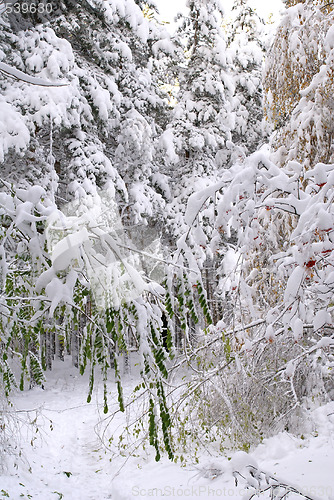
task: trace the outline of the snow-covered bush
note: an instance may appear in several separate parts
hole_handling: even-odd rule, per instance
[[[220,280],[221,296],[235,305],[228,323],[221,321],[207,331],[202,345],[191,352],[190,359],[204,364],[189,386],[190,393],[198,383],[198,402],[207,399],[208,403],[197,410],[209,427],[225,422],[224,431],[239,442],[251,442],[281,425],[289,425],[290,412],[308,398],[326,398],[330,393],[330,381],[333,368],[333,281],[334,215],[332,202],[334,182],[333,165],[318,164],[301,179],[301,165],[292,162],[284,169],[277,167],[264,152],[253,153],[243,164],[236,165],[226,172],[219,183],[192,196],[189,201],[186,218],[193,227],[190,231],[197,231],[195,220],[205,201],[218,196],[215,226],[217,234],[229,236],[233,230],[237,236],[237,243],[229,248],[237,254],[232,268],[221,266],[225,271]]]

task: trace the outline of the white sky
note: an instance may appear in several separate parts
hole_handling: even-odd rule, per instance
[[[186,0],[155,0],[160,12],[162,19],[166,21],[172,22],[176,14],[181,11],[186,12],[187,11],[186,4]],[[283,5],[282,0],[249,0],[249,5],[254,8],[256,8],[258,13],[266,20],[271,12],[276,20],[279,16],[279,12],[283,9]],[[227,16],[228,16],[228,12],[233,4],[233,0],[222,0],[222,4],[225,10]]]

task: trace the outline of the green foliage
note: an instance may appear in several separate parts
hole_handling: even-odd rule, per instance
[[[45,377],[41,363],[37,356],[34,353],[30,352],[30,372],[34,380],[37,384],[37,385],[41,385],[42,383],[45,379]]]
[[[203,312],[208,325],[212,324],[212,319],[209,307],[207,303],[206,296],[203,287],[201,283],[197,283],[198,300]]]
[[[166,294],[165,303],[166,311],[171,319],[173,318],[174,314],[172,302],[170,293],[168,290]],[[166,285],[166,282],[165,283]]]
[[[164,444],[169,458],[171,461],[174,457],[174,454],[172,450],[172,445],[170,432],[171,428],[171,422],[170,413],[168,408],[165,394],[164,389],[162,382],[157,383],[157,392],[159,400],[160,408],[160,413]]]
[[[17,387],[17,383],[14,375],[7,361],[7,356],[5,352],[3,355],[3,363],[0,364],[0,373],[2,376],[4,387],[6,397],[9,397],[10,392],[15,388]]]
[[[124,404],[123,395],[122,386],[120,381],[117,381],[117,382],[118,400],[121,413],[125,411]]]

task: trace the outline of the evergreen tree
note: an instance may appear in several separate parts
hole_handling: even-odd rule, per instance
[[[264,28],[264,21],[258,15],[254,9],[249,6],[247,0],[236,0],[233,5],[232,10],[234,17],[231,26],[231,31],[228,41],[229,48],[232,53],[232,64],[235,83],[235,96],[238,100],[236,112],[236,125],[232,133],[232,139],[234,144],[241,146],[245,153],[248,154],[255,151],[263,139],[263,101],[262,78],[262,71],[265,47],[263,42]]]
[[[153,54],[158,58],[163,45],[170,51],[167,33],[153,22],[147,19],[138,5],[131,0],[126,2],[122,9],[114,3],[98,2],[93,6],[85,2],[81,6],[70,1],[60,4],[52,2],[53,12],[40,14],[41,19],[35,19],[32,14],[15,13],[9,14],[9,21],[2,19],[1,36],[4,49],[3,57],[14,66],[31,74],[44,76],[54,81],[61,79],[69,84],[64,88],[52,90],[35,87],[26,92],[26,84],[15,82],[16,96],[7,91],[13,83],[4,77],[1,81],[6,104],[17,114],[16,128],[21,130],[20,139],[13,143],[6,160],[8,178],[21,182],[28,175],[27,180],[32,182],[37,179],[63,199],[68,200],[72,197],[94,192],[97,187],[112,186],[120,200],[127,201],[129,197],[129,180],[133,177],[124,164],[121,169],[122,158],[120,145],[124,142],[124,129],[129,116],[134,131],[139,124],[132,121],[136,109],[139,123],[147,122],[145,148],[149,157],[157,131],[155,117],[163,115],[163,99],[157,82],[152,75]],[[24,32],[16,31],[20,25],[30,27]],[[150,176],[145,172],[144,184],[150,183]],[[130,159],[133,147],[127,144],[130,153],[124,152]],[[25,166],[27,159],[32,167],[28,173]],[[6,141],[4,154],[6,154],[11,141]],[[17,157],[17,153],[28,150],[23,156]],[[16,169],[11,168],[13,161],[17,165]],[[133,201],[132,206],[141,210]],[[136,168],[136,160],[131,168]],[[43,25],[39,21],[49,22]]]
[[[183,44],[183,61],[180,61],[179,82],[180,88],[171,120],[163,139],[167,152],[167,159],[174,178],[178,180],[191,176],[212,175],[220,168],[227,168],[230,154],[228,150],[231,138],[231,131],[234,126],[234,119],[232,95],[234,90],[233,81],[228,72],[228,66],[225,37],[222,27],[223,12],[219,2],[214,0],[207,1],[189,0],[188,4],[189,12],[178,32],[178,36]]]

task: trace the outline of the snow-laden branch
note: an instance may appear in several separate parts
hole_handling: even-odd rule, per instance
[[[66,82],[52,82],[48,80],[41,78],[32,76],[25,73],[5,63],[0,62],[0,72],[5,75],[27,83],[33,85],[47,87],[59,87],[66,86],[69,84]]]
[[[270,498],[275,499],[281,499],[288,498],[290,494],[299,496],[307,500],[315,500],[314,498],[303,492],[301,488],[275,476],[275,475],[262,470],[258,466],[246,453],[238,452],[232,457],[232,462],[233,474],[234,475],[236,487],[241,480],[247,492],[243,498],[249,500],[266,492],[270,492]]]
[[[208,256],[217,264],[219,283],[216,293],[217,298],[232,304],[231,313],[223,311],[223,319],[210,327],[189,355],[176,362],[173,372],[183,365],[192,366],[191,360],[202,359],[205,372],[201,375],[194,369],[194,380],[187,392],[204,380],[205,391],[209,391],[206,374],[210,376],[210,382],[224,385],[229,378],[225,370],[210,371],[206,364],[212,352],[215,368],[217,359],[235,360],[235,370],[241,378],[243,372],[254,388],[263,379],[258,374],[265,370],[269,370],[264,385],[274,391],[272,384],[281,382],[295,403],[300,401],[300,380],[312,359],[315,374],[321,365],[325,379],[330,372],[334,345],[333,339],[334,247],[334,183],[333,166],[319,163],[305,173],[298,162],[290,162],[285,168],[278,168],[265,153],[260,151],[247,158],[244,163],[235,165],[227,171],[223,171],[219,182],[193,194],[188,201],[186,220],[189,229],[180,240],[185,255],[192,254],[204,260]],[[268,368],[268,360],[274,349],[286,352],[276,367]],[[204,214],[215,213],[211,222],[211,238],[202,238],[208,222]],[[222,405],[228,413],[228,407],[222,396]],[[287,489],[285,493],[297,493],[291,489]],[[266,488],[273,493],[275,486]],[[233,235],[233,245],[228,242]]]
[[[262,270],[256,267],[256,262],[266,256],[269,266],[268,270],[275,280],[280,279],[284,287],[271,313],[266,316],[272,318],[270,322],[273,326],[280,318],[287,327],[299,314],[303,323],[310,323],[305,310],[298,310],[297,301],[305,301],[305,292],[309,297],[313,294],[312,311],[323,310],[327,324],[331,317],[325,312],[333,291],[334,261],[334,209],[333,205],[334,187],[333,165],[319,163],[312,169],[303,174],[301,165],[296,162],[290,162],[286,168],[279,168],[261,151],[250,156],[244,164],[236,165],[222,174],[222,179],[215,185],[193,194],[189,199],[186,217],[193,245],[203,245],[203,241],[196,241],[199,231],[194,225],[198,223],[204,202],[217,197],[214,241],[228,239],[231,234],[237,234],[236,251],[243,261],[238,260],[238,266],[233,270],[235,283],[240,283],[243,279],[243,290],[250,290],[250,286],[257,281]],[[224,292],[233,292],[231,285]],[[272,294],[273,290],[268,287],[267,294]],[[235,284],[233,289],[238,292],[239,286]]]

